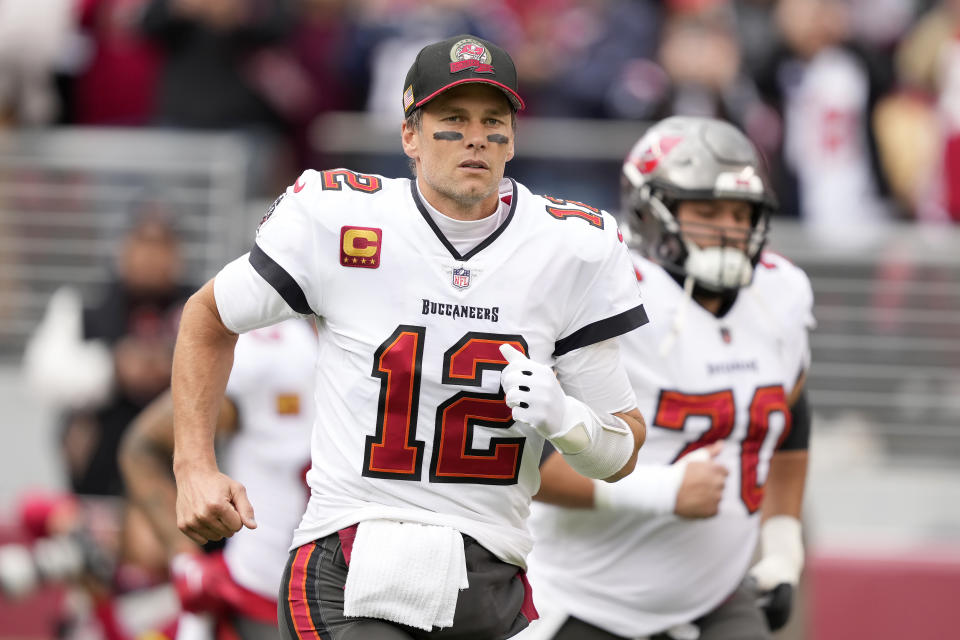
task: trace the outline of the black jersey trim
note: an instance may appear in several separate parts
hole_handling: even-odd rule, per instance
[[[512,195],[509,213],[503,223],[480,243],[463,256],[448,240],[443,234],[427,210],[419,195],[416,179],[411,180],[411,189],[412,197],[421,215],[437,237],[455,259],[461,261],[466,261],[488,246],[503,233],[512,220],[517,207],[518,195],[517,183],[509,177],[512,187]]]
[[[259,247],[255,244],[249,255],[249,261],[259,275],[271,285],[288,305],[296,312],[306,315],[314,315],[305,295],[298,283],[276,262]]]
[[[544,443],[539,462],[538,468],[542,468],[546,462],[557,450],[553,444],[549,440],[544,440]]]
[[[554,357],[558,357],[576,349],[621,335],[646,324],[649,320],[642,304],[621,313],[589,324],[579,329],[568,336],[559,340],[555,344]]]
[[[807,450],[808,448],[812,422],[808,399],[807,390],[803,389],[790,410],[792,427],[779,447],[777,451],[802,450]]]

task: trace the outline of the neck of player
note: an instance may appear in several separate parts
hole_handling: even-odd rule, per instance
[[[417,182],[420,192],[430,205],[443,214],[454,219],[464,221],[473,221],[482,219],[494,214],[499,209],[499,191],[495,188],[491,194],[476,202],[466,202],[446,195],[431,186],[422,176],[418,175]]]
[[[725,300],[722,296],[700,295],[695,294],[693,297],[696,302],[709,312],[715,316],[718,316],[721,310],[725,305]]]

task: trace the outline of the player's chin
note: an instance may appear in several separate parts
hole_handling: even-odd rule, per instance
[[[491,195],[496,190],[496,184],[491,181],[488,176],[488,180],[466,181],[461,182],[459,191],[463,200],[470,200],[481,201]]]

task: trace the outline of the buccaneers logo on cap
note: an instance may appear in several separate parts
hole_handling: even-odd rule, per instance
[[[494,73],[494,69],[488,62],[490,55],[485,46],[477,40],[471,39],[463,39],[454,44],[450,52],[451,63],[449,72],[456,73],[468,69],[472,69],[474,73]]]

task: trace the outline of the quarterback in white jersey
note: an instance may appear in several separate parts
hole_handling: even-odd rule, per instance
[[[536,195],[502,174],[512,154],[515,110],[521,107],[512,60],[501,48],[469,35],[425,46],[411,67],[404,96],[403,148],[415,165],[417,179],[393,179],[341,169],[304,172],[275,203],[261,223],[253,251],[227,265],[186,307],[175,361],[174,395],[180,394],[177,451],[181,529],[197,540],[227,535],[251,519],[251,508],[237,484],[212,468],[205,453],[211,403],[233,335],[295,316],[316,318],[319,340],[309,505],[295,534],[281,593],[284,635],[336,634],[361,625],[363,637],[394,638],[415,630],[447,637],[510,637],[536,615],[526,604],[523,570],[531,543],[525,524],[531,497],[539,487],[538,463],[545,438],[551,441],[573,468],[595,479],[616,480],[631,472],[643,434],[642,420],[613,339],[647,322],[625,244],[612,216],[585,204]]]
[[[276,599],[293,531],[309,498],[305,478],[310,463],[309,444],[314,415],[313,399],[317,336],[306,321],[292,320],[247,333],[238,340],[234,363],[218,418],[219,458],[228,472],[245,486],[250,499],[258,504],[258,527],[236,532],[221,552],[205,555],[177,529],[168,460],[173,452],[173,411],[169,393],[155,400],[133,423],[124,438],[120,459],[130,498],[143,507],[158,536],[171,553],[173,578],[186,611],[217,614],[223,622],[233,624],[242,638],[277,637]],[[271,631],[256,633],[259,623]]]
[[[633,475],[609,489],[568,474],[559,456],[544,460],[541,499],[555,505],[537,504],[530,522],[536,541],[530,562],[537,605],[555,613],[553,626],[545,619],[540,637],[573,638],[699,637],[704,640],[743,640],[770,636],[752,584],[741,587],[757,542],[763,512],[765,558],[752,573],[761,592],[796,583],[803,560],[798,519],[806,465],[806,423],[797,406],[809,360],[808,331],[813,326],[811,286],[804,272],[782,257],[762,252],[769,210],[775,206],[751,143],[730,124],[701,118],[670,118],[649,129],[625,163],[625,213],[638,216],[642,252],[635,253],[635,266],[652,318],[642,337],[631,333],[620,338],[622,354],[642,412],[651,423]],[[768,609],[772,626],[783,623],[783,601]]]

